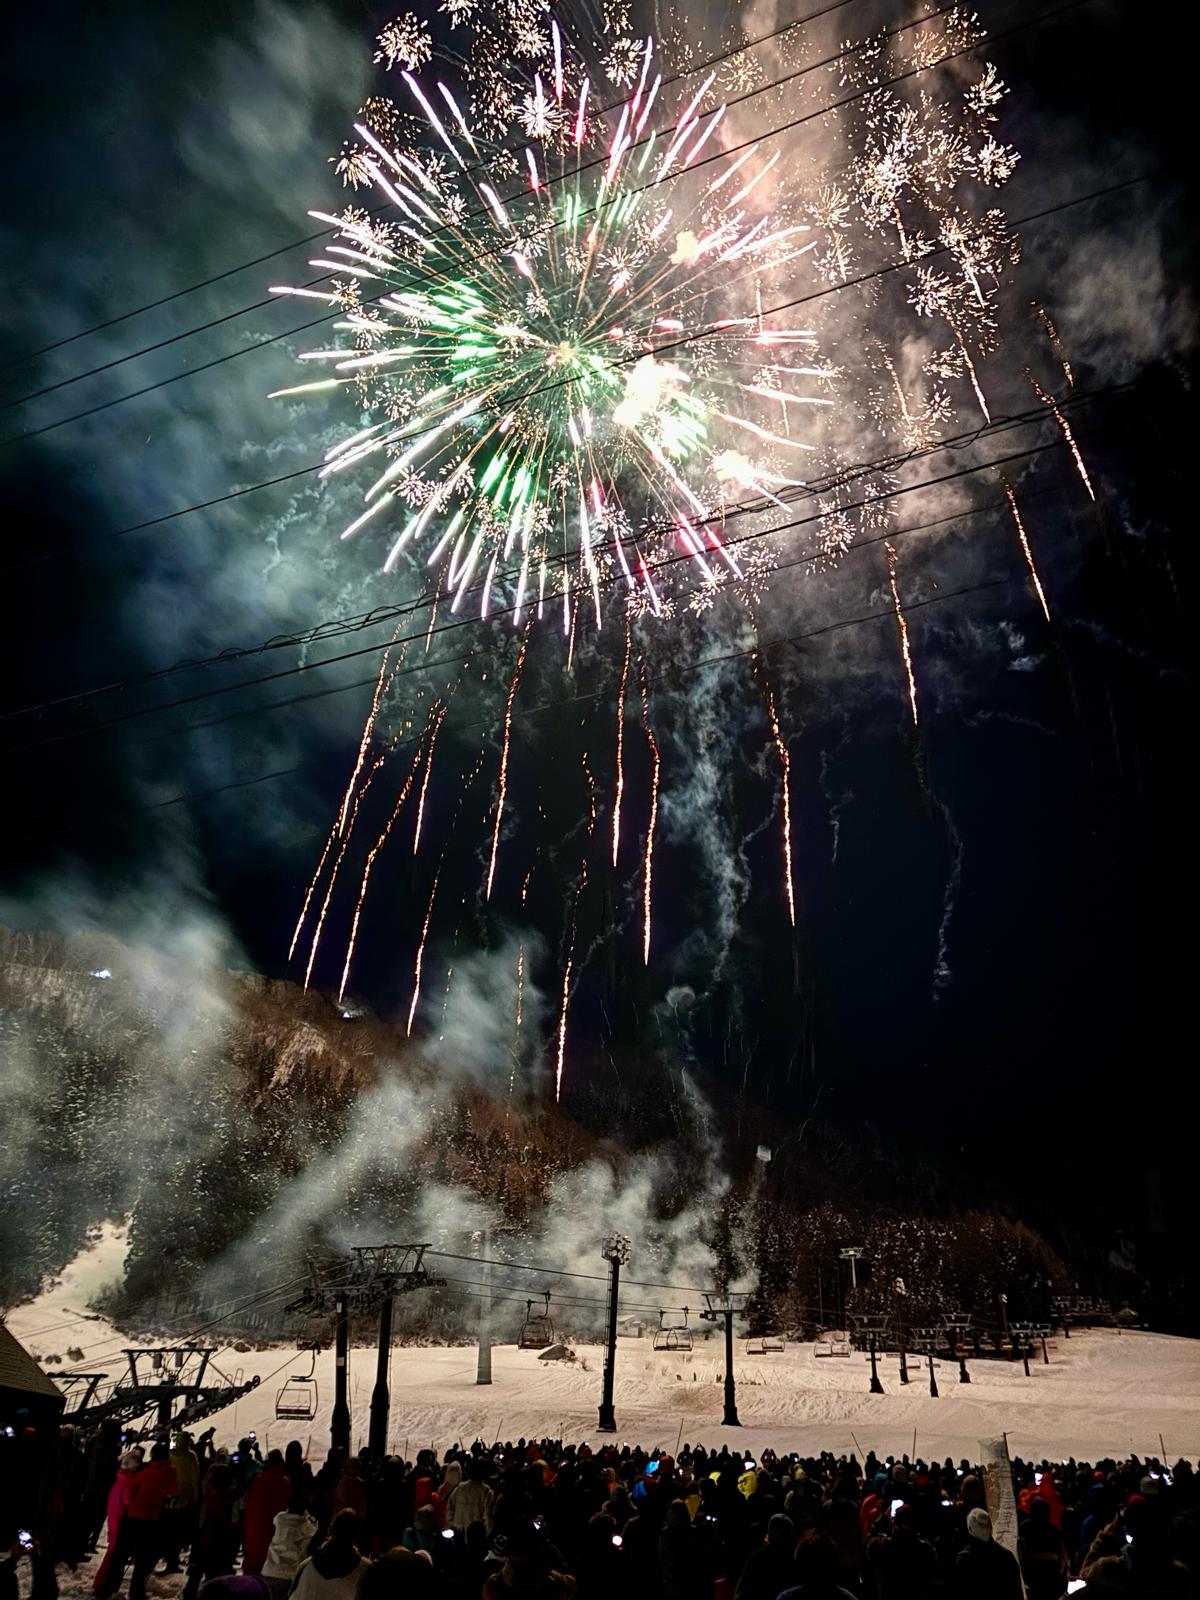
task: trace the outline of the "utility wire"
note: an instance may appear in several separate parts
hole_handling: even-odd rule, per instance
[[[762,143],[849,106],[871,94],[918,76],[937,65],[960,58],[996,41],[1062,16],[1084,5],[1091,4],[1094,0],[1066,0],[1066,3],[991,36],[989,40],[980,40],[957,51],[941,55],[936,63],[914,67],[880,83],[863,88],[829,105],[797,116],[777,127],[701,158],[691,165],[668,175],[661,183],[673,182],[687,174],[693,174],[718,161],[723,161],[743,150]],[[31,439],[171,385],[185,378],[210,370],[228,361],[335,319],[345,313],[340,309],[279,333],[227,352],[211,360],[40,426],[0,440],[0,448]],[[784,75],[758,90],[748,91],[742,99],[780,87],[799,73]],[[369,305],[405,286],[389,285],[380,294],[362,302]],[[628,194],[637,194],[659,185],[659,180],[647,180],[644,184],[630,188]],[[597,213],[600,207],[590,205],[578,214],[579,218]],[[481,256],[507,253],[507,247],[497,246],[492,252],[482,252]],[[869,274],[838,287],[849,287],[877,274]],[[944,246],[922,258],[927,260],[949,248]],[[565,219],[556,219],[555,227],[566,226]],[[691,341],[685,339],[673,342],[680,345]],[[575,382],[574,377],[562,381]],[[605,158],[597,158],[596,165]],[[561,386],[553,383],[550,388]]]
[[[188,368],[156,382],[37,428],[0,440],[0,448],[54,429],[215,367],[231,360],[333,321],[345,313],[338,309],[231,351],[227,351],[205,363]],[[270,296],[250,305],[164,339],[84,372],[0,404],[0,411],[24,403],[173,344],[249,313],[278,303],[278,297]],[[750,90],[725,102],[728,107],[733,107],[778,87],[806,73],[834,63],[849,52],[843,51],[834,56]],[[678,169],[663,181],[673,183],[687,174],[735,154],[760,140],[748,139],[727,149],[717,151],[690,167]],[[609,155],[595,156],[558,175],[548,174],[542,187],[549,189],[608,163]],[[389,285],[381,294],[370,297],[363,304],[375,304],[387,295],[415,288],[434,280],[426,273],[407,281]],[[479,253],[479,260],[497,259],[509,253],[510,245],[501,241]],[[664,139],[679,128],[673,123],[629,147],[634,152],[653,138]],[[889,37],[945,14],[951,7],[893,29]],[[460,227],[490,215],[488,206],[481,206],[465,216]],[[317,277],[306,281],[301,287],[310,288],[334,275],[324,271]],[[429,238],[435,238],[454,230],[448,224],[430,230]],[[651,179],[627,192],[637,194],[657,185]],[[820,109],[808,116],[821,116],[837,109],[840,101]],[[519,190],[507,199],[509,204],[528,198],[526,191]],[[577,220],[596,213],[600,207],[593,205],[580,211]],[[760,139],[769,138],[784,130],[769,129]],[[556,229],[567,225],[561,217],[553,223]],[[386,204],[371,208],[376,212],[387,209]],[[713,112],[710,108],[700,114],[700,120]],[[1072,0],[1073,4],[1088,4],[1090,0]],[[467,169],[471,172],[487,169],[481,166]],[[338,231],[326,228],[321,236]]]
[[[447,1285],[482,1290],[491,1289],[491,1300],[522,1305],[532,1305],[537,1303],[538,1295],[528,1295],[516,1285],[488,1285],[486,1281],[449,1277],[444,1280]],[[605,1308],[608,1303],[607,1298],[552,1294],[552,1306],[576,1307],[580,1306]],[[656,1303],[632,1301],[619,1295],[619,1308],[627,1312],[634,1311],[654,1312],[682,1310],[683,1307],[661,1306]],[[703,1291],[697,1291],[702,1297]]]
[[[0,364],[0,371],[18,365],[163,306],[256,266],[335,234],[336,230],[325,228],[275,248],[268,252],[223,270],[193,284],[47,344],[11,358]],[[734,56],[754,49],[808,23],[819,20],[853,2],[853,0],[836,0],[831,4],[749,40],[663,80],[662,87],[668,87],[720,64]],[[275,302],[267,299],[197,327],[176,337],[186,337]],[[597,116],[604,116],[632,101],[632,94],[598,109]],[[120,363],[110,362],[64,381],[68,383],[76,382]],[[34,398],[55,388],[63,387],[61,383],[34,392],[15,401],[6,402],[0,409]],[[463,177],[489,170],[483,162],[469,165],[463,169]],[[162,347],[160,342],[119,359],[128,360]],[[515,154],[527,142],[522,140],[517,146],[500,148]],[[945,14],[944,10],[918,20],[927,21]],[[371,209],[376,212],[388,209],[385,203]]]
[[[88,1321],[93,1320],[96,1314],[69,1312],[76,1321],[53,1324],[44,1328],[38,1328],[31,1331],[30,1338],[40,1338],[51,1333],[75,1328],[78,1320]],[[229,1308],[242,1309],[260,1296],[259,1291],[247,1301],[239,1305],[239,1296],[230,1301],[219,1303],[218,1309],[228,1312]],[[178,1316],[171,1319],[163,1319],[161,1325],[169,1327],[176,1323],[188,1320],[188,1316]],[[279,1286],[280,1292],[303,1280],[299,1278]],[[273,1294],[276,1290],[266,1291]]]
[[[0,713],[0,723],[141,686],[187,672],[225,664],[285,648],[296,648],[357,632],[417,614],[437,604],[443,592],[435,590],[405,602],[372,608],[369,612],[324,621],[247,646],[229,646],[206,657],[183,658],[170,665]],[[825,478],[796,486],[774,499],[789,504],[821,494],[872,471],[891,470],[926,456],[960,448],[1045,418],[1045,408],[1040,405],[917,449],[850,465]],[[706,527],[717,522],[723,527],[736,518],[769,514],[771,504],[758,495],[694,521],[693,526]],[[1061,403],[1069,407],[1124,391],[1127,385],[1109,385],[1099,390],[1075,391]],[[673,521],[649,524],[639,537],[672,531]],[[768,530],[776,534],[798,524],[785,524]],[[668,562],[654,562],[648,570],[660,571]],[[464,627],[482,619],[463,617]],[[766,530],[752,536],[767,537]],[[481,585],[468,592],[481,593]]]
[[[249,678],[116,714],[89,724],[5,749],[1,754],[19,754],[103,730],[110,727],[249,688],[384,651],[397,641],[385,641]],[[840,509],[848,510],[893,499],[993,468],[1005,466],[1037,454],[1062,447],[1062,441],[1057,439],[912,484],[880,491]],[[733,549],[749,541],[769,537],[819,519],[822,513],[818,512],[795,522],[727,539],[725,547]],[[481,625],[481,619],[473,615],[453,619],[426,630],[428,637]],[[654,571],[693,559],[684,551],[655,562]],[[857,472],[898,464],[894,457],[853,470]],[[498,607],[489,614],[493,620],[513,613],[516,606]],[[902,460],[955,446],[943,444],[926,451],[912,452]],[[615,572],[605,582],[606,588],[624,581]],[[1043,412],[1031,412],[1029,420],[1041,419]],[[969,436],[972,440],[987,431],[980,428]],[[41,709],[35,706],[23,708],[23,715]],[[1115,384],[1110,392],[1118,392],[1128,386]]]
[[[265,1303],[304,1281],[306,1277],[302,1275],[272,1288],[257,1292],[240,1303],[230,1302],[211,1320],[175,1336],[176,1342],[190,1342],[211,1329],[218,1327],[232,1315],[256,1305]],[[111,1355],[131,1347],[122,1339],[113,1343],[101,1346],[87,1357],[89,1364],[94,1361],[108,1359]],[[165,1319],[164,1326],[171,1327],[189,1320],[185,1315],[171,1319]],[[220,1349],[228,1348],[221,1344]]]
[[[112,531],[105,536],[110,540],[145,531],[181,517],[227,503],[257,492],[285,484],[320,471],[326,462],[320,461],[259,482],[228,491],[204,501],[177,508],[141,522]],[[1020,227],[1121,191],[1151,179],[1157,174],[1151,171],[1103,187],[1013,220],[1013,227]],[[901,269],[910,263],[888,263],[874,271],[810,293],[763,312],[764,317],[811,303],[846,288],[854,287]],[[56,557],[50,554],[0,571],[24,570]],[[939,245],[922,259],[928,260],[947,251],[948,247]],[[514,397],[516,401],[529,398],[545,390],[538,388]],[[678,340],[657,347],[661,352],[692,340]],[[422,436],[420,431],[404,436],[408,439]],[[1071,404],[1071,397],[1059,402],[1060,407]],[[703,330],[692,338],[707,337]],[[613,364],[620,365],[627,358],[622,358]]]
[[[184,516],[230,502],[265,489],[276,487],[320,471],[324,465],[321,461],[185,506],[110,532],[106,537],[111,540],[147,530]],[[1149,180],[1156,173],[1147,172],[1015,219],[1012,226],[1019,227],[1120,191]],[[765,316],[806,304],[901,269],[906,263],[889,263],[873,271],[811,293],[763,312]],[[33,560],[15,564],[0,571],[24,570],[55,558],[52,553]],[[692,339],[675,341],[659,346],[659,351],[674,348]],[[514,397],[518,402],[544,391],[539,388]],[[944,253],[948,247],[942,246],[929,252],[925,260]],[[411,439],[422,436],[419,431],[405,436]],[[709,336],[705,331],[691,338]],[[1069,398],[1059,404],[1071,404]],[[626,357],[613,364],[621,365]]]
[[[886,620],[894,621],[894,609],[888,608],[845,618],[795,634],[760,642],[753,646],[674,669],[677,675],[684,676],[696,671],[747,658],[855,626]],[[86,816],[66,825],[66,831],[101,822],[119,824],[127,821],[130,812],[152,812],[235,790],[245,789],[306,770],[301,764],[241,780],[200,790],[186,791],[161,801],[142,803],[104,817]],[[997,588],[1014,586],[1025,582],[1021,576],[982,581],[954,590],[941,590],[935,595],[905,603],[902,608],[905,616],[942,602]],[[612,686],[606,685],[602,690],[590,691],[556,701],[544,701],[533,707],[513,710],[514,720],[523,720],[550,710],[597,701],[609,692]],[[16,842],[27,843],[40,837],[60,835],[64,830],[62,826],[20,836]],[[477,722],[450,725],[454,732],[483,724]],[[419,741],[415,738],[396,745],[396,749],[406,748]],[[655,687],[656,679],[647,679]]]
[[[608,1274],[595,1274],[563,1269],[553,1269],[530,1264],[436,1250],[427,1250],[426,1255],[437,1258],[504,1267],[509,1269],[538,1273],[544,1276],[560,1276],[608,1284]],[[702,1290],[675,1285],[622,1278],[624,1282],[635,1287],[664,1289],[685,1294],[702,1295]]]
[[[121,741],[117,748],[135,749],[166,739],[173,739],[250,716],[254,716],[371,686],[377,681],[377,674],[274,701],[260,702],[204,721],[183,723],[151,734],[144,738]],[[1008,501],[989,502],[930,521],[888,530],[872,537],[858,540],[847,548],[846,556],[890,540],[894,541],[953,523],[960,523],[983,513],[1008,510]],[[410,668],[398,669],[394,676],[408,676],[429,668],[452,665],[461,660],[460,655],[424,659]],[[772,569],[772,573],[812,564],[825,558],[825,553],[819,550],[779,563]],[[1047,488],[1022,493],[1022,507],[1057,491]],[[486,725],[483,718],[472,722],[456,722],[451,725],[455,732]],[[420,739],[415,735],[413,740],[396,744],[395,749],[407,748]]]

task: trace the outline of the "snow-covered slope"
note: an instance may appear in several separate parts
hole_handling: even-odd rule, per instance
[[[910,1451],[929,1456],[976,1457],[979,1439],[1007,1433],[1012,1453],[1056,1458],[1137,1452],[1200,1458],[1200,1342],[1144,1332],[1094,1330],[1051,1343],[1049,1366],[1035,1360],[1026,1379],[1020,1364],[970,1362],[972,1383],[962,1386],[954,1364],[936,1363],[939,1399],[929,1397],[927,1371],[913,1360],[909,1387],[900,1387],[895,1356],[880,1362],[886,1394],[871,1396],[867,1358],[817,1358],[812,1345],[791,1345],[780,1355],[750,1356],[739,1339],[736,1360],[741,1430],[722,1429],[722,1341],[698,1337],[692,1353],[654,1353],[651,1338],[619,1340],[616,1397],[619,1439],[673,1448],[680,1439],[713,1444],[727,1438],[755,1454],[770,1442],[776,1449]],[[494,1347],[492,1386],[477,1387],[474,1348],[397,1347],[391,1352],[392,1450],[522,1434],[594,1439],[603,1357],[597,1346],[579,1346],[575,1363],[545,1362],[510,1345]],[[79,1347],[85,1368],[120,1373],[128,1338],[88,1310],[89,1297],[119,1273],[124,1246],[120,1230],[111,1227],[32,1303],[13,1309],[6,1319],[13,1333],[40,1357]],[[307,1371],[308,1357],[283,1346],[251,1353],[220,1352],[216,1362],[227,1374],[260,1375],[262,1387],[214,1419],[219,1439],[233,1440],[253,1429],[265,1445],[299,1437],[318,1459],[326,1447],[333,1394],[333,1356],[326,1350],[317,1359],[318,1412],[312,1423],[277,1423],[274,1400],[289,1371]],[[364,1442],[376,1361],[372,1348],[351,1351],[350,1384],[355,1443]]]

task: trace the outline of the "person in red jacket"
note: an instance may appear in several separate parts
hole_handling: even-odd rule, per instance
[[[269,1452],[264,1469],[254,1477],[246,1493],[243,1527],[243,1574],[261,1575],[271,1542],[276,1514],[287,1510],[292,1494],[292,1482],[280,1450],[274,1449]]]
[[[143,1464],[142,1446],[135,1446],[121,1455],[117,1472],[107,1497],[107,1549],[94,1578],[93,1589],[97,1596],[106,1593],[108,1580],[120,1541],[120,1529],[128,1507],[129,1492]]]
[[[176,1470],[170,1461],[168,1444],[161,1442],[152,1447],[150,1461],[136,1474],[128,1488],[125,1510],[121,1521],[117,1547],[104,1587],[98,1591],[103,1600],[115,1594],[120,1587],[127,1566],[132,1559],[133,1568],[128,1600],[145,1600],[145,1582],[161,1555],[164,1504],[179,1488]]]

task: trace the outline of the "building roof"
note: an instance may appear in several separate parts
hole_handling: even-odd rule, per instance
[[[0,1390],[14,1392],[21,1395],[36,1397],[41,1401],[53,1400],[60,1404],[65,1400],[59,1389],[4,1324],[0,1321]]]

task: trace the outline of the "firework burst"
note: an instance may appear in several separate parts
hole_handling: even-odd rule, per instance
[[[303,361],[332,367],[333,374],[277,394],[346,388],[372,419],[328,451],[324,476],[376,468],[344,539],[375,525],[387,531],[386,572],[407,555],[433,570],[454,611],[470,596],[484,617],[501,593],[514,621],[560,607],[565,628],[581,603],[597,626],[612,579],[660,615],[662,588],[651,584],[647,555],[661,535],[704,585],[745,577],[712,519],[732,476],[753,494],[799,482],[794,465],[815,452],[820,412],[835,405],[834,369],[816,362],[813,332],[768,322],[753,308],[757,283],[814,249],[811,226],[769,200],[780,151],[752,145],[725,158],[715,137],[726,114],[708,74],[672,114],[663,108],[653,39],[623,39],[607,49],[608,82],[597,82],[551,21],[542,65],[527,73],[524,91],[501,72],[486,90],[476,76],[467,110],[447,82],[415,75],[428,61],[427,34],[411,22],[384,30],[379,55],[399,72],[409,116],[358,123],[354,162],[369,178],[386,215],[313,213],[336,228],[338,238],[314,264],[338,276],[327,297],[342,314],[335,326],[350,342],[304,353]],[[508,107],[507,140],[490,137],[500,104]],[[619,101],[607,114],[595,109],[601,90]],[[407,144],[393,136],[402,120],[417,136]]]
[[[1019,158],[994,132],[1005,85],[974,53],[983,37],[973,13],[951,6],[805,66],[803,26],[771,35],[787,74],[777,83],[744,38],[699,66],[688,43],[635,34],[628,4],[606,0],[594,37],[535,0],[442,0],[437,15],[405,14],[382,30],[376,56],[394,94],[372,94],[334,165],[355,201],[340,213],[312,212],[332,230],[314,266],[326,280],[276,291],[325,302],[334,336],[301,356],[309,376],[278,395],[339,395],[354,421],[326,454],[321,475],[360,486],[363,499],[341,536],[367,546],[393,581],[431,610],[423,643],[468,607],[482,619],[453,681],[436,692],[388,816],[361,865],[341,983],[345,990],[371,872],[410,796],[415,799],[414,856],[427,833],[426,801],[448,701],[468,673],[492,696],[494,783],[479,905],[505,901],[497,854],[520,795],[513,713],[545,660],[555,676],[610,666],[617,718],[612,775],[583,762],[587,799],[585,852],[566,894],[553,1092],[562,1095],[570,1001],[588,958],[577,938],[589,882],[619,883],[622,823],[644,828],[641,864],[623,886],[640,915],[640,957],[649,964],[663,750],[673,773],[684,737],[648,663],[655,631],[688,638],[731,617],[741,629],[768,590],[785,541],[776,513],[811,497],[811,571],[830,573],[863,533],[890,532],[901,455],[936,450],[962,407],[990,426],[999,335],[998,295],[1020,252],[995,196]],[[381,669],[342,803],[302,907],[292,947],[316,907],[306,978],[369,790],[399,740],[380,736],[405,642],[397,637]],[[775,689],[763,679],[771,741],[780,766],[783,868],[789,920],[797,924],[790,755]],[[809,163],[790,159],[788,127],[850,103],[839,137]],[[886,572],[911,720],[918,724],[917,686],[893,543],[885,539]],[[419,921],[408,1026],[415,1018],[447,858],[444,845]],[[648,793],[627,786],[626,711],[639,716],[651,767]],[[830,106],[793,119],[798,79],[824,70]],[[1093,489],[1061,405],[1030,376],[1090,494]],[[1008,500],[1039,601],[1048,609],[1012,491]],[[1052,322],[1035,308],[1068,383],[1072,377]],[[864,429],[884,440],[879,461],[863,466]],[[612,615],[620,649],[603,652],[595,637]],[[517,1033],[529,958],[519,948]]]

